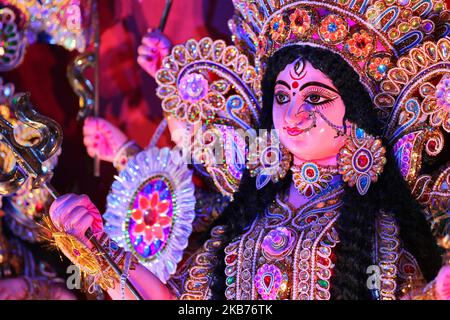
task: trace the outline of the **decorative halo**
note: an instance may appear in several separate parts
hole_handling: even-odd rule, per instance
[[[157,276],[164,284],[172,274],[174,274],[187,246],[189,237],[192,231],[192,225],[195,215],[195,206],[194,185],[192,181],[192,173],[182,161],[180,154],[167,148],[160,149],[152,148],[141,152],[131,159],[112,185],[111,191],[107,198],[107,209],[104,216],[105,222],[105,230],[111,238],[121,246],[135,255],[139,261]]]
[[[173,47],[171,55],[163,59],[162,68],[156,73],[156,82],[158,83],[157,96],[163,100],[161,105],[163,110],[180,120],[193,124],[210,121],[221,117],[233,121],[236,126],[248,129],[259,122],[259,104],[251,89],[255,84],[257,72],[245,55],[239,53],[238,49],[233,46],[227,46],[223,40],[214,41],[209,38],[204,38],[199,41],[191,39],[184,44]]]

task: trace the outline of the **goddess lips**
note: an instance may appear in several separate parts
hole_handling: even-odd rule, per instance
[[[286,127],[284,128],[290,136],[297,136],[304,132],[305,131],[297,127]]]

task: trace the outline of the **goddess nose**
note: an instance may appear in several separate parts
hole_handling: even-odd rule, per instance
[[[313,106],[309,104],[301,104],[295,111],[294,117],[293,118],[295,119],[296,123],[301,123],[308,120],[310,117],[310,115],[313,110]]]

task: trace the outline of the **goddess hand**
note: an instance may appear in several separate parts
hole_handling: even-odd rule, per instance
[[[169,54],[172,44],[159,30],[155,30],[149,29],[148,33],[143,37],[141,46],[139,46],[138,51],[139,56],[137,60],[138,64],[151,76],[154,78],[156,73],[160,68],[162,64],[162,60]]]
[[[113,162],[116,155],[121,146],[123,146],[128,140],[125,134],[119,129],[108,121],[104,119],[92,117],[88,117],[85,121],[83,129],[83,133],[84,137],[83,141],[88,153],[90,157],[98,156],[101,161]]]
[[[103,225],[101,215],[96,207],[86,195],[67,194],[54,201],[51,206],[49,211],[50,217],[53,223],[58,230],[67,232],[69,234],[76,237],[80,241],[91,249],[92,245],[85,235],[85,234],[89,227],[95,235],[103,230]]]
[[[450,300],[450,265],[446,265],[441,268],[435,280],[435,287],[436,295],[439,300]]]

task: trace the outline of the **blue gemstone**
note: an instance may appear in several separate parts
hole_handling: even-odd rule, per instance
[[[279,27],[279,23],[277,21],[275,24],[274,22],[273,28],[276,32],[277,31]]]
[[[328,26],[328,31],[333,33],[337,31],[337,29],[338,29],[336,24],[334,23],[330,23]]]
[[[110,246],[110,247],[113,251],[117,251],[118,250],[118,246],[115,242],[111,241]]]
[[[270,180],[270,176],[265,174],[260,173],[257,177],[256,182],[256,186],[259,191],[261,189],[268,184]]]
[[[9,87],[5,87],[4,90],[4,94],[5,96],[9,96],[11,93],[11,91]]]
[[[365,137],[365,133],[363,129],[359,128],[357,128],[356,131],[356,135],[357,139],[361,140],[362,139]]]
[[[368,181],[367,177],[361,177],[360,181],[361,185],[361,186],[364,190],[367,185]]]
[[[447,54],[447,46],[446,48],[445,43],[442,43],[441,46],[441,50],[444,56],[448,55]]]
[[[381,73],[385,73],[387,69],[386,65],[382,64],[378,66],[377,70]]]

